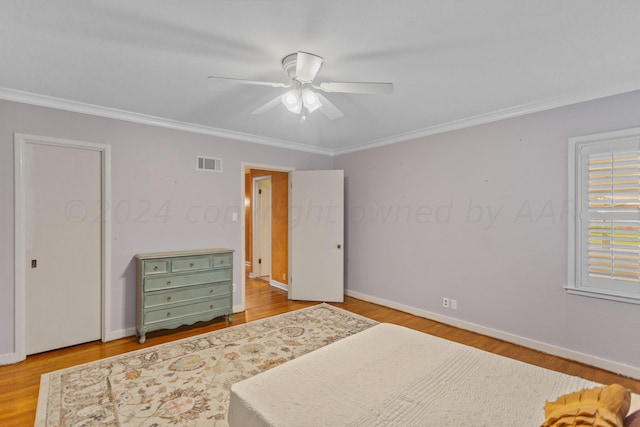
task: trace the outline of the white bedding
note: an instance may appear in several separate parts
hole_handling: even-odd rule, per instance
[[[598,384],[586,380],[530,365],[395,325],[381,324],[324,347],[232,386],[228,418],[230,426],[435,426],[474,426],[511,427],[539,426],[544,420],[544,405],[546,400],[554,400],[560,395]],[[640,408],[640,396],[632,395],[632,410]]]

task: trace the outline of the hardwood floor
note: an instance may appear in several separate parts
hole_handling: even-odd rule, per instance
[[[247,279],[246,302],[246,312],[234,314],[232,324],[222,320],[185,327],[170,331],[160,331],[148,334],[145,344],[140,345],[134,336],[106,343],[94,342],[30,356],[25,361],[12,365],[0,366],[0,426],[31,426],[34,422],[41,374],[151,346],[215,330],[306,307],[317,303],[287,300],[287,293],[260,281]],[[533,350],[384,307],[345,296],[345,302],[333,305],[378,321],[397,324],[488,351],[560,372],[581,377],[604,384],[618,383],[640,394],[640,381],[624,377],[579,363],[549,355]]]

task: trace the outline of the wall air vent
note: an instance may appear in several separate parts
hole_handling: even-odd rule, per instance
[[[222,159],[202,156],[197,156],[197,162],[196,169],[200,171],[222,172]]]

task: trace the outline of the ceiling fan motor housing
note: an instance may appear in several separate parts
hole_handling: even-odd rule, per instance
[[[312,73],[314,78],[321,66],[323,59],[322,57],[306,52],[297,52],[285,56],[282,60],[282,67],[286,75],[292,80],[298,81],[302,83],[311,83],[312,79],[308,79],[303,77],[298,74],[298,59],[299,55],[304,55],[302,59],[308,59],[312,61],[304,61],[307,62],[316,62],[316,61],[320,63],[314,73]]]

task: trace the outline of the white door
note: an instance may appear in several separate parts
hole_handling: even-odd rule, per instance
[[[291,241],[290,250],[290,276],[289,299],[304,300],[339,302],[344,301],[344,250],[343,246],[344,226],[344,174],[342,170],[329,170],[325,171],[295,171],[290,174],[291,179],[290,228]]]
[[[254,219],[252,223],[254,228],[253,233],[254,245],[253,258],[252,263],[254,276],[267,280],[271,279],[271,207],[272,203],[271,188],[271,177],[254,178],[254,191],[253,195],[254,207]]]
[[[25,250],[27,266],[25,277],[25,341],[26,355],[100,339],[101,335],[102,227],[102,160],[100,151],[56,145],[26,143],[24,149],[25,220]]]

